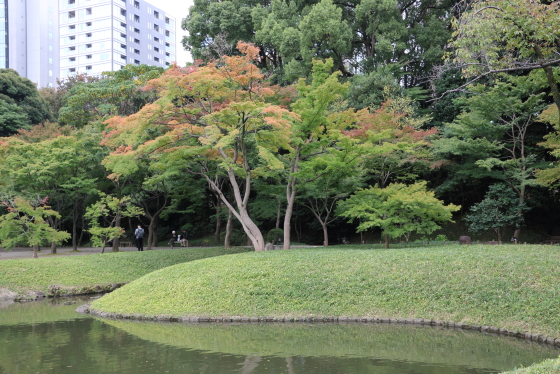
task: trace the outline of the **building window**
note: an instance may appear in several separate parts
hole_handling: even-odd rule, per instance
[[[86,22],[86,27],[91,27],[92,26],[92,22]]]
[[[168,46],[169,48],[170,44],[166,42],[165,44],[167,48]]]
[[[86,70],[92,70],[92,66],[91,65],[87,65],[89,66],[86,66]]]
[[[170,19],[167,17],[165,17],[165,23],[168,24],[170,23]]]
[[[164,54],[168,57],[171,55],[169,54],[171,53],[167,52]]]
[[[154,57],[154,60],[157,62],[159,62],[160,58],[159,60],[159,57]]]
[[[140,22],[140,17],[139,16],[135,14],[134,17],[134,21],[136,22]]]
[[[126,10],[122,9],[120,9],[120,14],[125,17],[126,17]]]
[[[124,28],[126,31],[126,23],[121,22],[120,24],[122,28]]]
[[[75,4],[75,0],[68,0],[68,4],[70,5]]]
[[[140,54],[140,51],[138,49],[134,49],[134,53],[136,54]]]
[[[134,6],[136,9],[140,9],[140,5],[139,1],[134,1]]]
[[[86,35],[85,33],[86,37],[90,38],[91,36],[92,38],[92,33],[86,33]]]
[[[154,47],[154,51],[157,52],[159,52],[159,48],[158,47]]]
[[[75,51],[76,47],[74,46],[70,47],[69,46],[69,51]]]
[[[92,15],[92,8],[86,8],[86,15]]]
[[[92,59],[92,55],[86,55],[86,59]]]
[[[140,61],[138,60],[134,60],[134,63],[137,65],[141,64],[140,63]]]
[[[53,36],[52,32],[49,32],[48,35],[49,39],[52,39],[53,37]]]
[[[73,73],[77,70],[75,68],[71,68],[69,69],[70,73]]]
[[[138,39],[134,39],[134,43],[139,44],[140,44],[140,40]]]
[[[153,39],[154,41],[159,43],[159,38],[158,37],[154,37]]]
[[[69,60],[71,62],[75,62],[76,61],[76,57],[70,57]]]
[[[76,36],[72,35],[73,36],[69,36],[69,40],[75,40],[76,38]]]
[[[49,64],[53,64],[53,60],[50,56],[48,59]]]
[[[68,28],[69,26],[69,30],[73,30],[77,27],[74,25],[69,25]]]
[[[166,29],[165,34],[168,38],[170,36],[170,32],[167,30]]]
[[[123,60],[126,60],[126,55],[122,55],[119,57]]]
[[[89,43],[85,45],[87,49],[88,48],[91,48],[92,46],[93,45]]]
[[[75,18],[75,11],[71,11],[69,12],[68,13],[68,18]]]
[[[155,11],[154,12],[153,14],[156,19],[159,19],[159,12]]]
[[[126,34],[121,33],[120,35],[122,39],[123,38],[126,39]]]
[[[52,45],[48,45],[48,50],[51,51],[53,50],[53,46]]]

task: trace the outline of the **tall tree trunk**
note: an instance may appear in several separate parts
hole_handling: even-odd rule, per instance
[[[237,210],[233,206],[225,196],[222,190],[208,175],[203,175],[211,187],[220,197],[222,201],[235,216],[241,224],[246,234],[256,251],[264,251],[264,247],[265,245],[263,236],[260,230],[250,217],[248,211],[248,201],[250,190],[250,172],[247,172],[244,195],[242,195],[233,169],[229,169],[228,174]]]
[[[233,224],[233,214],[230,209],[228,212],[228,220],[227,220],[225,236],[224,243],[224,247],[228,249],[232,247],[230,242]]]
[[[79,239],[78,240],[78,246],[82,246],[81,245],[83,241],[83,237],[85,230],[84,231],[85,225],[85,215],[81,215],[82,229],[80,233]]]
[[[33,245],[33,258],[38,258],[38,254],[39,246],[37,245]]]
[[[119,252],[119,246],[120,240],[118,237],[113,240],[112,252]],[[120,211],[117,211],[115,219],[115,227],[120,227],[121,221],[121,215]]]
[[[290,173],[287,184],[286,189],[287,204],[283,227],[284,233],[284,250],[290,249],[291,239],[291,220],[293,212],[293,207],[295,202],[296,190],[296,185],[297,179],[294,175],[299,169],[299,162],[301,155],[301,148],[298,148],[293,162],[290,168]]]
[[[151,219],[149,224],[148,227],[148,231],[147,246],[146,250],[150,250],[152,249],[152,245],[154,238],[155,225],[156,221],[155,219]]]
[[[216,223],[214,237],[216,243],[220,243],[220,239],[221,229],[222,224],[220,214],[221,216],[221,203],[218,196],[217,202],[215,208],[216,212],[215,217],[216,215]]]
[[[51,247],[50,245],[51,250],[51,254],[56,254],[57,252],[57,246],[55,242],[51,242]]]
[[[78,248],[78,244],[77,229],[77,219],[78,221],[77,207],[75,207],[74,210],[72,218],[72,250],[77,252]]]
[[[329,246],[328,235],[328,231],[326,223],[321,222],[321,225],[323,230],[324,240],[323,245],[324,247],[328,247]]]
[[[387,234],[385,234],[385,248],[389,248],[389,235]]]
[[[275,227],[277,229],[279,229],[281,214],[281,203],[280,199],[278,199],[277,206],[277,215]]]

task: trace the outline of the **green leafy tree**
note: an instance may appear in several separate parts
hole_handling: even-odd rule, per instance
[[[107,242],[116,240],[124,234],[125,230],[119,226],[120,219],[124,217],[136,217],[143,214],[143,210],[130,203],[130,197],[126,196],[120,198],[100,193],[100,200],[88,207],[84,216],[88,220],[90,228],[87,230],[90,232],[93,244],[102,247],[103,254]],[[113,246],[113,252],[118,252],[118,246]]]
[[[520,204],[524,204],[528,189],[536,184],[534,177],[534,170],[545,165],[539,155],[540,149],[534,144],[542,139],[542,127],[534,118],[546,105],[543,99],[544,94],[538,92],[531,76],[520,76],[518,77],[508,77],[503,81],[498,81],[489,87],[484,85],[476,85],[471,89],[478,94],[458,100],[463,106],[463,110],[453,123],[447,124],[442,131],[443,137],[435,143],[434,149],[438,156],[448,160],[447,169],[451,171],[450,178],[440,187],[440,191],[452,185],[474,184],[487,179],[503,181],[517,194]],[[519,227],[513,236],[520,237]]]
[[[311,211],[323,229],[323,246],[329,246],[328,226],[338,218],[335,214],[336,204],[341,200],[347,197],[358,188],[363,181],[363,170],[358,166],[360,153],[352,146],[351,142],[347,142],[346,147],[339,144],[340,148],[329,152],[302,164],[302,168],[298,174],[299,179],[307,181],[300,188],[301,204]]]
[[[299,77],[308,76],[312,68],[312,60],[331,58],[335,61],[334,67],[344,76],[351,76],[357,72],[367,74],[382,66],[394,66],[392,71],[405,88],[418,86],[433,66],[439,64],[445,47],[450,36],[449,25],[455,0],[425,0],[417,2],[390,0],[353,0],[345,2],[320,1],[316,0],[296,1],[274,0],[269,2],[234,0],[228,1],[206,0],[196,0],[181,26],[190,34],[183,38],[183,45],[193,53],[194,58],[204,59],[219,39],[233,46],[238,40],[254,43],[260,48],[260,67],[274,73],[278,82],[291,83]],[[213,54],[214,59],[220,54]]]
[[[290,249],[291,231],[291,222],[294,205],[296,200],[298,185],[306,184],[307,180],[299,177],[300,164],[310,162],[326,153],[328,149],[338,147],[339,140],[344,137],[342,130],[355,121],[355,114],[352,109],[345,112],[330,112],[329,107],[346,92],[348,84],[342,84],[338,79],[339,72],[329,74],[334,62],[330,59],[324,62],[316,60],[313,63],[312,84],[307,84],[306,80],[302,78],[297,83],[298,98],[292,106],[293,111],[299,116],[299,120],[292,123],[289,143],[284,148],[287,152],[282,158],[286,166],[283,170],[285,174],[286,188],[286,199],[287,203],[283,226],[284,234],[284,249]],[[351,147],[353,142],[346,140],[345,147]]]
[[[498,242],[502,242],[503,229],[507,226],[512,226],[518,228],[523,225],[524,221],[523,216],[519,211],[526,211],[527,207],[525,203],[519,201],[518,197],[507,184],[499,183],[490,186],[483,200],[479,203],[472,206],[469,214],[465,217],[465,221],[469,224],[469,230],[473,232],[481,232],[491,229],[497,234]]]
[[[50,208],[47,204],[47,198],[41,199],[28,200],[21,197],[4,199],[0,204],[7,209],[7,213],[0,216],[0,246],[11,249],[18,245],[28,245],[33,247],[33,257],[38,258],[38,246],[53,242],[61,243],[71,236],[66,232],[58,231],[51,227],[47,221],[51,217],[59,217],[58,213]]]
[[[465,76],[469,78],[465,84],[455,90],[463,89],[475,81],[501,74],[525,74],[529,71],[538,76],[543,85],[547,85],[556,106],[560,109],[560,92],[557,76],[557,67],[560,63],[558,55],[560,45],[558,36],[560,32],[560,4],[556,2],[543,2],[524,0],[478,0],[471,3],[469,9],[454,24],[454,38],[451,44],[453,52],[448,58],[454,67],[459,66]]]
[[[410,234],[414,232],[427,235],[440,228],[439,223],[452,222],[452,213],[461,208],[450,203],[447,207],[442,201],[435,198],[434,193],[426,189],[426,182],[418,182],[409,186],[402,184],[391,184],[385,188],[373,187],[366,189],[359,190],[347,199],[339,203],[337,210],[338,215],[352,221],[360,218],[360,223],[357,228],[358,232],[364,231],[371,228],[379,227],[386,240],[386,247],[389,248],[389,238],[398,238],[404,236],[408,242]]]
[[[51,216],[47,219],[54,229],[60,230],[65,221],[72,220],[73,246],[77,250],[77,228],[83,202],[96,191],[100,175],[100,156],[104,153],[102,148],[98,144],[100,137],[84,131],[71,136],[62,136],[33,143],[29,143],[14,137],[8,139],[0,148],[2,152],[0,156],[0,170],[7,185],[19,194],[32,195],[43,194],[48,196],[50,203],[59,214]],[[56,246],[54,242],[51,248],[52,253],[56,253]]]
[[[18,130],[22,129],[26,129],[30,127],[28,118],[26,114],[15,104],[10,104],[0,99],[0,137],[5,137],[17,133]]]
[[[116,71],[102,73],[101,79],[91,81],[87,80],[68,83],[69,89],[63,100],[63,104],[59,111],[58,121],[63,124],[81,128],[92,121],[104,120],[116,115],[127,116],[138,112],[142,107],[156,99],[154,92],[143,89],[147,81],[159,77],[165,69],[156,66],[140,65],[128,65],[124,68]]]
[[[28,79],[20,76],[15,70],[9,69],[0,69],[0,136],[7,136],[15,133],[18,128],[28,128],[30,125],[42,123],[52,119],[46,102],[40,95],[35,85]]]

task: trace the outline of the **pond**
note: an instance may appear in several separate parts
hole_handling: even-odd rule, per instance
[[[496,373],[556,357],[560,354],[559,350],[528,341],[468,331],[418,326],[359,324],[196,324],[167,324],[114,320],[102,320],[76,313],[74,309],[88,300],[53,299],[40,302],[0,304],[0,374],[72,373],[89,374],[136,373],[230,373],[253,374],[263,373],[286,374],[363,374],[367,373],[386,374],[401,373],[418,374],[459,374]]]

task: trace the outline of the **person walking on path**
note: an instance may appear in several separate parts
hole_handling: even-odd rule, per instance
[[[138,251],[143,251],[143,239],[144,231],[141,226],[142,225],[138,225],[136,230],[135,231],[134,235],[136,244]]]
[[[171,236],[171,240],[170,238],[169,244],[171,247],[172,249],[174,245],[174,244],[177,240],[177,235],[175,231],[172,231]]]

